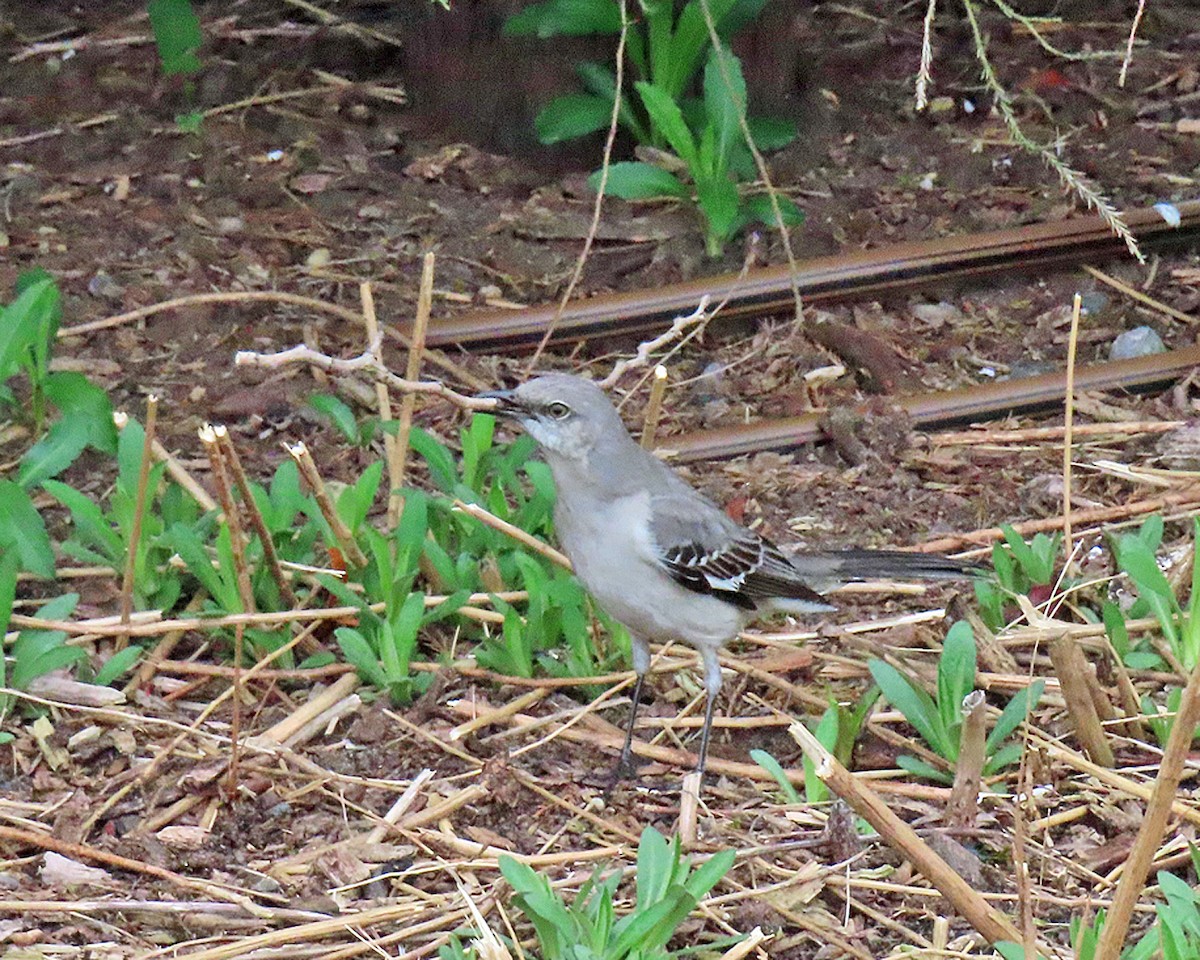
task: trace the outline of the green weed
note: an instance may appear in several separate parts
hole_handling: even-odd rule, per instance
[[[735,858],[734,850],[721,851],[694,868],[689,858],[682,857],[679,837],[669,841],[650,826],[643,831],[638,849],[635,906],[629,914],[617,919],[614,904],[622,873],[618,871],[603,879],[598,872],[586,882],[569,905],[545,878],[524,863],[504,854],[500,859],[501,872],[513,889],[515,903],[533,925],[542,960],[669,960],[684,953],[667,947],[678,926],[731,867]]]
[[[970,626],[965,622],[957,622],[947,633],[938,665],[936,700],[927,693],[918,681],[878,658],[869,661],[868,669],[885,697],[919,733],[929,747],[953,769],[959,755],[962,721],[962,700],[975,686],[976,664],[976,645]],[[1013,697],[1004,709],[986,740],[984,774],[991,775],[1017,761],[1021,752],[1021,744],[1003,742],[1020,724],[1040,699],[1044,688],[1044,681],[1039,679]],[[902,755],[896,760],[900,767],[914,774],[945,783],[953,782],[952,775],[918,758]]]

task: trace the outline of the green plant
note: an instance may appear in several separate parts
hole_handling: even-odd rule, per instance
[[[1166,903],[1155,904],[1155,922],[1142,936],[1121,951],[1121,960],[1152,960],[1155,956],[1167,960],[1193,960],[1200,955],[1200,894],[1186,882],[1168,871],[1159,871],[1155,880]],[[1100,908],[1092,921],[1073,916],[1070,925],[1070,938],[1076,960],[1093,960],[1106,919],[1106,911]],[[1200,870],[1196,847],[1191,848],[1193,869]]]
[[[1056,533],[1051,536],[1038,532],[1028,544],[1010,525],[1001,525],[1005,544],[995,543],[992,552],[992,563],[994,578],[976,578],[974,586],[983,621],[992,630],[1001,630],[1007,623],[1004,608],[1006,599],[1011,596],[1045,592],[1054,579],[1056,559],[1061,546],[1061,533]]]
[[[869,660],[868,669],[886,699],[903,714],[932,750],[953,768],[959,755],[963,698],[974,689],[976,669],[976,647],[970,625],[959,621],[947,633],[938,665],[936,700],[925,691],[919,682],[879,659]],[[1021,744],[1002,743],[1019,725],[1040,699],[1044,688],[1044,681],[1039,679],[1013,697],[1005,707],[986,740],[984,774],[991,775],[1019,759]],[[902,768],[912,773],[942,782],[952,782],[952,775],[918,758],[902,755],[896,761]]]
[[[191,78],[201,70],[202,66],[198,52],[203,43],[203,34],[198,16],[189,0],[150,0],[147,9],[163,74],[167,76],[179,76],[184,78],[184,95],[189,102],[194,96],[194,84]],[[202,112],[194,109],[176,116],[176,123],[183,132],[197,132],[203,119]]]
[[[149,469],[146,500],[139,540],[135,545],[132,541],[145,436],[142,426],[130,418],[120,432],[117,447],[117,477],[105,504],[98,504],[66,483],[48,478],[41,486],[69,511],[74,534],[59,545],[63,553],[83,563],[110,566],[119,577],[123,572],[130,552],[134,554],[133,598],[135,607],[171,610],[181,594],[181,578],[168,562],[173,552],[162,537],[164,530],[177,522],[193,524],[199,519],[199,509],[194,500],[175,484],[164,485],[165,463],[155,464]]]
[[[796,137],[791,123],[746,117],[747,97],[740,62],[728,49],[727,39],[758,15],[766,0],[690,0],[679,8],[669,0],[642,0],[641,21],[628,29],[626,44],[637,99],[618,89],[613,68],[587,61],[576,68],[587,91],[552,100],[535,121],[542,142],[553,143],[589,134],[608,127],[616,99],[618,121],[640,144],[673,152],[688,175],[689,185],[669,169],[641,161],[616,162],[608,170],[607,191],[625,199],[673,198],[695,200],[706,222],[706,246],[710,255],[719,255],[727,239],[750,222],[775,223],[774,207],[766,196],[743,197],[736,184],[757,178],[754,160],[742,134],[743,117],[756,146],[762,150],[780,148]],[[621,7],[613,0],[550,0],[523,9],[505,24],[507,34],[545,36],[617,33],[621,29]],[[777,197],[784,224],[802,223],[802,214],[789,198]],[[720,44],[712,46],[703,3],[707,2]],[[702,97],[690,96],[700,65],[704,64]],[[602,172],[596,172],[589,181],[597,188]]]
[[[854,746],[865,722],[880,694],[878,686],[873,686],[864,696],[858,699],[855,707],[851,710],[832,700],[815,725],[810,719],[808,723],[819,742],[845,766],[849,767]],[[750,757],[774,777],[788,803],[819,803],[830,799],[829,789],[816,774],[815,766],[806,755],[802,760],[805,779],[805,792],[803,800],[779,763],[772,755],[762,750],[751,750]]]
[[[314,394],[308,398],[308,404],[331,423],[348,443],[361,448],[366,448],[379,436],[384,433],[397,434],[399,424],[395,421],[384,421],[377,417],[373,417],[360,420],[351,407],[338,397],[331,394]]]
[[[1190,672],[1200,661],[1200,564],[1195,562],[1200,556],[1200,517],[1193,520],[1193,564],[1191,590],[1186,611],[1181,605],[1158,563],[1156,553],[1163,534],[1163,520],[1159,515],[1147,518],[1136,533],[1120,535],[1113,546],[1117,566],[1131,578],[1138,594],[1139,600],[1130,610],[1130,616],[1141,616],[1148,609],[1158,621],[1164,637],[1173,653],[1185,670]]]
[[[642,832],[637,855],[636,900],[632,912],[617,920],[613,903],[622,877],[619,870],[602,879],[598,871],[582,887],[569,906],[544,877],[524,863],[504,854],[500,859],[501,872],[514,890],[514,901],[534,926],[542,960],[666,960],[681,954],[666,947],[676,929],[734,863],[734,851],[720,851],[693,869],[690,859],[682,856],[679,837],[669,841],[650,826]]]
[[[66,632],[58,630],[24,629],[18,633],[11,647],[12,665],[10,669],[4,657],[0,657],[0,685],[24,691],[35,679],[56,670],[86,661],[86,652],[82,647],[68,645]],[[11,614],[15,590],[16,567],[7,559],[0,559],[0,626],[6,628]],[[79,595],[72,593],[49,600],[39,609],[38,616],[46,620],[63,620],[70,616],[79,600]],[[0,699],[0,720],[6,714],[10,705],[7,697]]]
[[[116,432],[107,395],[79,373],[50,371],[50,361],[61,316],[60,295],[56,284],[46,272],[36,268],[18,277],[15,299],[0,311],[0,412],[28,423],[36,440],[21,456],[16,480],[0,480],[0,548],[13,549],[19,555],[22,568],[48,579],[54,572],[54,557],[44,524],[33,506],[28,491],[67,468],[88,447],[110,454],[116,450]],[[45,430],[50,406],[58,411],[59,417]],[[17,379],[23,375],[27,397],[18,395]]]

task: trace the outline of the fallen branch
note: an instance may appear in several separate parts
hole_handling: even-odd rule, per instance
[[[497,401],[493,399],[480,399],[460,394],[438,381],[423,381],[406,379],[391,372],[378,357],[378,345],[372,344],[365,352],[356,357],[347,359],[334,358],[303,345],[299,345],[274,353],[261,353],[250,351],[239,351],[235,354],[234,365],[260,367],[269,369],[297,363],[307,364],[332,373],[346,375],[368,372],[376,380],[406,394],[422,393],[437,396],[467,410],[490,411],[496,407]]]

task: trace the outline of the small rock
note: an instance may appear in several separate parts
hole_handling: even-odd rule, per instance
[[[1111,302],[1110,298],[1104,293],[1100,291],[1092,291],[1081,294],[1081,311],[1084,315],[1091,316],[1095,316],[1107,309]]]
[[[332,261],[332,256],[331,251],[327,248],[322,247],[312,250],[305,260],[305,266],[309,271],[322,269],[328,266]]]
[[[382,219],[386,216],[386,212],[381,206],[373,204],[367,204],[360,208],[357,213],[358,218],[365,220],[378,220]]]
[[[1151,327],[1143,325],[1124,332],[1115,339],[1110,348],[1110,359],[1116,361],[1162,353],[1166,352],[1166,348],[1160,336]]]
[[[235,216],[224,216],[218,218],[215,225],[217,234],[228,235],[239,233],[243,231],[245,227],[244,221],[241,217]]]
[[[1200,470],[1200,422],[1193,421],[1164,435],[1157,441],[1157,451],[1161,459],[1162,466],[1174,470]]]
[[[87,287],[89,294],[96,298],[112,300],[120,300],[124,295],[125,289],[103,270],[96,273],[89,281]]]

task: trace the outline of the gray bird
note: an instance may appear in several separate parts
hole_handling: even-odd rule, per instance
[[[611,402],[598,385],[576,376],[554,373],[531,380],[512,390],[483,394],[498,401],[496,414],[517,421],[538,443],[554,478],[557,494],[554,517],[557,536],[580,581],[607,613],[630,632],[636,683],[617,775],[631,772],[631,749],[636,713],[650,661],[649,643],[681,641],[701,651],[707,697],[698,768],[704,772],[715,700],[722,684],[718,652],[755,618],[772,612],[811,613],[833,610],[821,594],[849,580],[869,578],[954,578],[979,573],[979,568],[944,557],[896,551],[853,550],[786,555],[766,539],[740,525],[632,439]]]

